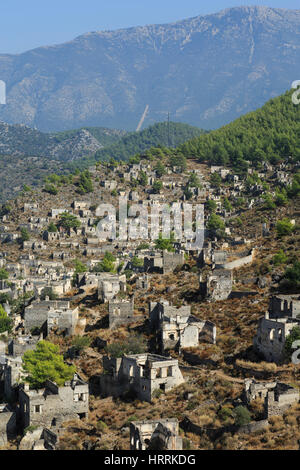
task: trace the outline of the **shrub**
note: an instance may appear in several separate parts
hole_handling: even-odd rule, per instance
[[[240,405],[234,409],[235,423],[238,426],[242,426],[248,424],[251,420],[251,415],[249,411],[246,407]]]
[[[287,256],[281,248],[279,251],[279,252],[274,255],[272,260],[274,265],[277,266],[283,264],[285,264],[287,262],[288,258]]]
[[[48,227],[48,229],[47,227],[48,232],[53,233],[57,232],[58,229],[57,229],[56,225],[52,222],[51,222]]]
[[[9,274],[8,273],[4,268],[0,268],[0,280],[7,280],[9,278]]]
[[[289,219],[285,218],[277,222],[276,226],[276,230],[278,237],[282,238],[281,237],[289,235],[293,232],[294,228],[294,226],[290,221]]]
[[[91,343],[91,339],[87,336],[75,336],[75,337],[72,341],[72,345],[74,348],[75,352],[80,353],[87,347],[89,347]]]
[[[108,427],[106,423],[100,420],[100,421],[97,422],[96,426],[97,430],[103,433],[107,431],[108,429]]]
[[[0,333],[11,332],[12,328],[12,321],[8,316],[4,308],[0,304]]]
[[[300,263],[299,261],[295,261],[292,267],[287,268],[284,275],[284,279],[290,288],[299,288],[300,284]]]
[[[112,357],[119,358],[126,354],[140,354],[146,352],[147,348],[146,341],[142,335],[135,334],[131,336],[127,339],[125,341],[121,341],[115,342],[105,347],[106,352]]]
[[[46,192],[52,195],[57,195],[58,193],[58,188],[53,184],[47,183],[44,188],[44,192]]]
[[[30,237],[28,230],[25,228],[21,228],[21,235],[20,239],[22,242],[27,241],[31,238]]]
[[[58,227],[59,226],[65,229],[65,230],[79,228],[81,224],[81,223],[77,218],[77,217],[73,215],[66,212],[62,214],[61,213],[60,219],[58,223]]]

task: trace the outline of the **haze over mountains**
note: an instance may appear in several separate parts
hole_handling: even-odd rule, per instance
[[[46,131],[54,131],[91,126],[99,126],[134,130],[148,104],[149,112],[144,122],[145,126],[157,121],[164,121],[169,110],[173,121],[181,121],[207,129],[216,128],[247,112],[257,108],[269,99],[286,91],[294,80],[299,79],[300,47],[300,10],[273,9],[265,7],[241,7],[225,10],[216,14],[188,19],[172,24],[146,26],[115,31],[90,32],[62,45],[43,47],[17,55],[0,55],[0,79],[5,80],[7,85],[7,105],[0,106],[0,120],[10,123],[22,123]]]

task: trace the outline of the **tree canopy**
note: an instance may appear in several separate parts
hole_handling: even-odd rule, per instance
[[[27,373],[26,380],[32,388],[41,388],[45,383],[47,379],[53,381],[59,386],[63,386],[66,381],[71,380],[75,372],[75,366],[65,364],[63,357],[60,353],[58,346],[46,341],[40,341],[37,345],[35,350],[30,350],[25,352],[22,359],[23,363],[23,370]]]

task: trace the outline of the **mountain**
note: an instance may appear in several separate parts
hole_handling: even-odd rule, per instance
[[[217,128],[247,112],[256,109],[269,99],[282,93],[290,87],[293,80],[298,79],[300,56],[300,10],[273,9],[266,7],[240,7],[225,10],[213,15],[199,16],[170,24],[145,26],[113,31],[90,32],[64,44],[39,48],[17,55],[0,54],[0,78],[7,83],[7,105],[0,105],[0,119],[9,123],[21,123],[46,131],[58,131],[89,126],[102,126],[134,131],[148,104],[149,110],[145,120],[146,126],[158,121],[164,121],[169,110],[172,121],[181,121],[207,129]]]
[[[76,130],[59,133],[47,134],[23,125],[11,125],[4,123],[0,123],[0,155],[31,156],[36,156],[65,161],[75,160],[94,153],[106,145],[110,145],[118,141],[126,132],[111,129],[99,128],[84,128]]]
[[[300,161],[300,106],[294,105],[292,101],[292,91],[288,91],[283,95],[270,100],[261,108],[245,115],[225,126],[208,134],[195,138],[179,146],[179,150],[186,156],[198,157],[200,161],[206,161],[212,163],[246,168],[248,160],[256,165],[264,161],[270,161],[274,163],[284,158],[291,156],[295,162]]]

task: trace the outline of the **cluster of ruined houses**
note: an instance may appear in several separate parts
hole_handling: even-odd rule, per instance
[[[176,244],[174,253],[154,249],[153,245],[143,250],[137,249],[141,240],[124,242],[108,243],[97,236],[95,223],[97,219],[89,201],[74,201],[70,207],[52,208],[47,217],[40,217],[38,203],[25,203],[23,209],[28,218],[27,224],[20,224],[19,229],[26,228],[34,238],[23,242],[23,251],[17,262],[10,262],[8,253],[2,252],[0,256],[0,267],[7,270],[10,279],[0,281],[0,294],[6,294],[16,300],[20,294],[31,292],[32,297],[25,306],[22,316],[15,318],[15,333],[22,325],[23,333],[9,341],[7,350],[0,347],[0,381],[9,403],[19,404],[12,407],[7,403],[0,404],[0,447],[17,431],[32,426],[38,427],[38,437],[34,447],[54,448],[58,439],[61,423],[72,419],[88,417],[89,387],[76,373],[72,380],[61,387],[47,380],[43,389],[31,390],[23,383],[22,356],[26,350],[35,348],[38,341],[54,330],[70,336],[75,334],[79,319],[77,308],[72,308],[69,300],[40,300],[41,295],[48,286],[61,298],[71,290],[75,269],[66,268],[64,262],[74,257],[74,253],[81,253],[87,257],[88,272],[77,275],[77,286],[82,289],[96,288],[99,302],[108,303],[109,329],[128,324],[141,318],[134,310],[134,298],[127,295],[125,270],[130,269],[136,274],[136,289],[148,291],[152,274],[166,274],[185,264],[185,253],[189,251],[186,240]],[[190,305],[177,307],[162,299],[157,302],[150,302],[148,321],[156,337],[156,353],[129,355],[119,358],[103,357],[103,366],[105,373],[98,377],[101,396],[119,396],[131,390],[141,400],[151,401],[157,392],[170,390],[184,382],[178,361],[168,356],[168,351],[198,346],[200,342],[216,343],[216,326],[211,322],[192,315]],[[247,245],[250,240],[234,237],[221,247],[215,242],[205,243],[197,253],[199,264],[211,268],[207,277],[200,276],[199,293],[208,301],[226,300],[233,294],[233,269],[252,263],[256,249],[247,249],[232,258],[228,249],[237,245]],[[259,322],[257,334],[254,340],[254,347],[267,361],[279,362],[283,357],[285,340],[292,329],[300,324],[300,296],[272,296],[269,310]],[[130,449],[141,450],[154,448],[169,449],[182,449],[182,443],[176,418],[156,421],[136,422],[130,424]],[[264,399],[266,417],[282,413],[299,399],[299,393],[293,388],[280,382],[260,383],[248,380],[245,384],[244,400],[248,404],[258,397]],[[215,189],[195,170],[202,187],[193,188],[193,197],[202,201],[213,199],[217,204],[217,212],[224,217],[230,215],[221,206],[221,198],[229,195],[227,189]],[[157,176],[149,164],[131,164],[122,172],[118,169],[112,169],[112,174],[129,181],[137,179],[141,171],[146,172],[148,185],[152,185]],[[117,253],[116,267],[123,265],[117,274],[91,272],[106,251]],[[240,196],[245,188],[245,182],[222,167],[211,167],[211,173],[217,173],[231,184],[230,196]],[[78,229],[50,231],[44,229],[52,222],[56,222],[65,211],[75,215],[81,223]],[[176,176],[178,168],[171,168],[162,180],[164,189],[171,189],[174,194],[181,195],[186,182]],[[273,172],[273,179],[282,184],[289,182],[288,163],[275,168],[265,163],[260,176]],[[152,206],[166,201],[162,194],[153,194],[148,190],[147,200],[136,191],[129,192],[129,201]],[[9,215],[5,215],[0,233],[0,242],[11,243],[18,239],[20,233],[9,230]],[[115,180],[105,179],[100,182],[101,189],[111,191],[117,188]],[[263,188],[256,184],[249,191],[255,197],[263,194]],[[143,262],[137,267],[132,264],[133,255]],[[36,329],[41,336],[31,336]],[[125,196],[124,191],[119,190],[119,196]],[[7,303],[5,308],[10,315],[10,309]],[[254,199],[249,201],[250,208]]]

